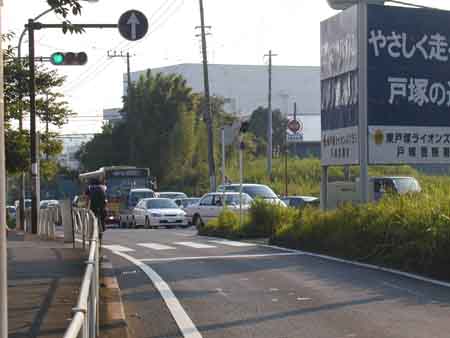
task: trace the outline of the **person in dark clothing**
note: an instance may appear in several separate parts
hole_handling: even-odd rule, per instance
[[[106,187],[97,179],[92,179],[86,191],[86,194],[88,198],[89,204],[88,203],[89,208],[96,216],[98,220],[99,228],[99,235],[101,239],[103,233],[105,229],[106,204]]]

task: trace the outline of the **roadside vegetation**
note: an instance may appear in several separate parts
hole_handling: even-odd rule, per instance
[[[199,230],[201,234],[219,236],[236,239],[265,237],[270,239],[270,243],[287,247],[329,255],[403,270],[445,280],[450,280],[450,207],[450,178],[419,176],[423,189],[423,193],[398,196],[387,196],[377,203],[365,205],[347,205],[336,210],[325,212],[309,207],[302,210],[288,209],[267,204],[261,201],[255,203],[240,226],[239,217],[226,210],[217,220],[211,222]]]

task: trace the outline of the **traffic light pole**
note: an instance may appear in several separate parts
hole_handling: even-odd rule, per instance
[[[93,28],[101,29],[104,28],[118,28],[118,24],[77,24],[69,25],[65,23],[61,24],[44,24],[34,21],[34,19],[29,19],[28,24],[24,26],[28,31],[29,55],[29,72],[30,118],[30,136],[31,140],[30,145],[31,171],[32,183],[31,181],[32,189],[31,225],[32,234],[36,234],[38,226],[39,200],[40,187],[38,158],[39,154],[38,143],[36,131],[36,100],[35,67],[35,54],[34,31],[37,30],[49,28],[56,28],[66,30],[70,28],[80,29]]]
[[[38,153],[36,138],[37,140],[36,129],[36,106],[35,83],[35,62],[34,25],[34,20],[29,18],[28,25],[29,55],[29,80],[30,102],[30,135],[31,139],[30,146],[31,170],[32,203],[31,208],[31,230],[33,234],[37,233],[38,222],[39,200],[40,197],[37,193],[40,182],[38,181],[39,175],[39,168],[37,164],[37,151]]]

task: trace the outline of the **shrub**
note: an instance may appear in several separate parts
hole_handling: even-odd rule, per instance
[[[239,216],[226,209],[216,221],[210,222],[205,229],[207,234],[231,238],[248,238],[269,237],[273,244],[386,266],[442,279],[450,280],[450,254],[450,178],[444,177],[423,180],[423,193],[398,196],[388,196],[378,202],[365,205],[345,205],[339,209],[325,212],[312,208],[306,208],[299,211],[276,206],[263,201],[255,201],[242,225],[239,225]]]

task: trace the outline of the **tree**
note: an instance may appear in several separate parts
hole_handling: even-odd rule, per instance
[[[202,110],[203,96],[193,92],[180,75],[171,75],[153,74],[149,71],[130,88],[130,96],[124,98],[124,106],[123,111],[127,113],[127,119],[115,127],[105,126],[102,133],[83,146],[78,155],[84,168],[88,170],[94,170],[106,165],[122,165],[126,164],[150,168],[151,174],[157,178],[160,186],[173,189],[179,189],[198,194],[206,190],[209,185],[208,180],[206,127],[203,119]],[[223,114],[223,100],[219,98],[212,98],[212,110],[214,118],[216,154],[220,152],[220,137],[219,128],[226,121],[233,119]]]
[[[28,66],[27,62],[23,62],[15,57],[14,49],[9,45],[5,51],[4,64],[4,80],[5,128],[6,168],[9,175],[29,170],[30,161],[29,154],[30,135],[28,130],[19,131],[16,127],[20,118],[26,117],[29,113],[29,109]],[[64,83],[65,77],[59,75],[56,71],[47,69],[41,65],[37,65],[36,72],[36,114],[41,120],[60,127],[65,124],[72,113],[58,88]],[[62,146],[55,133],[41,134],[41,155],[46,154],[51,158],[62,152]],[[42,177],[56,174],[56,163],[52,160],[41,160]],[[14,34],[9,33],[1,37],[8,43]]]
[[[257,155],[264,155],[266,150],[267,144],[268,113],[267,108],[259,107],[252,113],[249,123],[249,131],[254,134],[258,138],[265,141],[257,141]],[[287,124],[287,120],[282,114],[280,110],[276,110],[272,112],[273,139],[273,143],[274,147],[282,147],[285,142]]]

